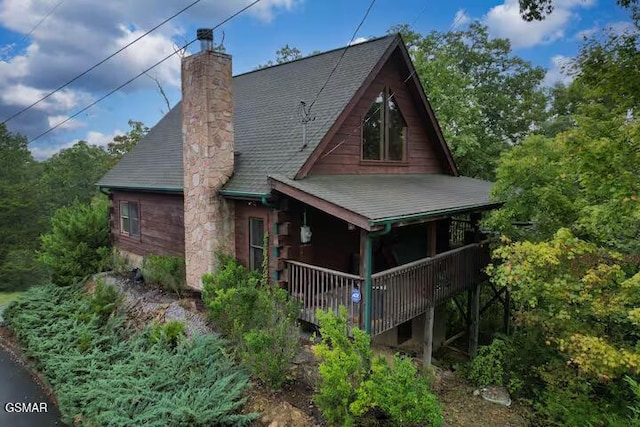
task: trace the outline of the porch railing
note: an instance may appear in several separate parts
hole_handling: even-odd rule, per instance
[[[291,295],[302,303],[300,319],[317,325],[318,323],[315,313],[317,309],[331,310],[336,313],[341,305],[347,307],[349,324],[362,327],[359,303],[354,303],[351,297],[354,288],[361,290],[364,279],[362,277],[295,261],[287,260],[288,274],[288,288]]]
[[[422,259],[377,273],[372,275],[372,318],[371,331],[372,335],[378,335],[425,312],[428,307],[438,304],[458,293],[468,289],[483,280],[483,269],[490,261],[488,241],[465,246],[427,258]],[[289,293],[302,302],[301,319],[314,324],[318,324],[314,311],[320,309],[337,311],[340,305],[347,307],[350,325],[363,327],[361,307],[364,302],[354,303],[351,297],[353,290],[357,287],[362,293],[362,301],[364,301],[363,277],[340,272],[295,261],[287,261]]]

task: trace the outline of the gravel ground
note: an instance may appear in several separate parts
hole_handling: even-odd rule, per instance
[[[185,334],[190,337],[197,334],[216,333],[209,324],[205,313],[197,308],[200,304],[199,297],[191,295],[180,298],[176,295],[167,293],[155,287],[116,276],[110,273],[105,273],[95,276],[104,278],[105,282],[115,286],[123,297],[123,307],[134,327],[140,328],[153,321],[164,323],[171,321],[182,321],[185,325]]]

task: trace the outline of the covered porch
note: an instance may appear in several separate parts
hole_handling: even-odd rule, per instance
[[[298,181],[272,177],[273,188],[281,195],[274,232],[276,237],[274,254],[277,261],[277,279],[302,305],[299,319],[317,326],[316,313],[317,309],[337,311],[340,306],[347,307],[349,324],[365,330],[375,338],[424,316],[424,345],[432,341],[435,307],[457,294],[468,290],[471,302],[477,300],[478,286],[484,279],[483,270],[489,262],[489,246],[478,226],[482,212],[499,205],[490,201],[490,183],[473,179],[438,175],[331,176],[311,177]]]

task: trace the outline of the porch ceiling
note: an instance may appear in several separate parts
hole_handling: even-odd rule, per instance
[[[401,222],[433,216],[448,215],[467,211],[489,209],[499,206],[500,202],[491,201],[491,182],[465,177],[435,174],[405,175],[375,175],[336,175],[310,176],[300,180],[295,180],[279,175],[270,176],[274,189],[306,203],[313,201],[316,207],[342,218],[366,229],[388,222]],[[337,211],[342,211],[342,215],[336,215]]]

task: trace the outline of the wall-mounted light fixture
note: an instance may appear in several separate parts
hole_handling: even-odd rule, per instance
[[[311,228],[307,225],[307,221],[306,208],[303,214],[303,225],[301,226],[300,235],[300,240],[302,244],[306,244],[310,242],[311,240],[312,235]]]

